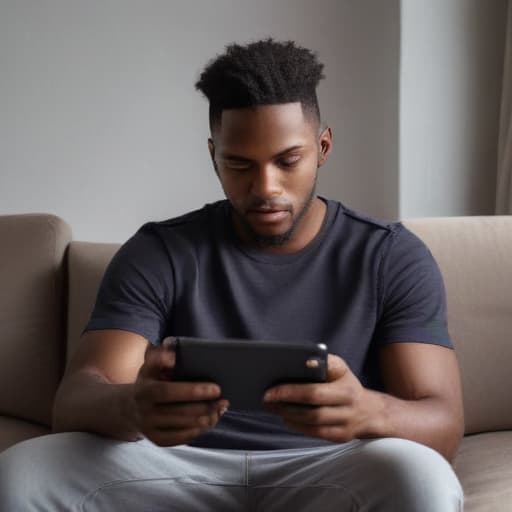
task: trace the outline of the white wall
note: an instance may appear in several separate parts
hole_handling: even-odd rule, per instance
[[[391,218],[398,216],[398,118],[399,0],[277,0],[166,0],[0,0],[0,214],[45,211],[60,215],[72,225],[75,239],[122,242],[145,221],[171,217],[223,196],[211,169],[206,148],[207,128],[207,103],[192,87],[204,64],[230,41],[247,41],[263,37],[290,38],[316,50],[326,65],[327,80],[322,83],[319,94],[324,118],[334,128],[335,148],[329,164],[321,171],[320,192],[374,215]]]
[[[401,5],[400,141],[400,217],[493,214],[495,201],[498,122],[501,89],[507,0],[402,0]]]

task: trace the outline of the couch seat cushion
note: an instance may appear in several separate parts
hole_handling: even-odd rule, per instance
[[[0,415],[0,452],[14,444],[33,437],[44,435],[50,433],[49,427],[5,416]]]
[[[465,493],[465,512],[500,512],[512,511],[512,431],[497,432],[471,435],[464,438],[461,444],[454,464],[455,470],[463,486]]]

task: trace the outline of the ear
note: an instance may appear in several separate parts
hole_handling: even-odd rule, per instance
[[[215,146],[212,138],[209,138],[208,141],[208,148],[210,155],[212,163],[216,173],[218,174],[217,163],[216,165],[215,156]]]
[[[324,164],[326,160],[328,155],[331,151],[333,142],[332,136],[332,132],[330,127],[325,127],[322,131],[319,137],[319,148],[318,167]]]

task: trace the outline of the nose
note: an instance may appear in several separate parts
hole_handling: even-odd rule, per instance
[[[255,170],[251,184],[251,194],[262,199],[269,199],[280,195],[283,191],[279,169],[271,165],[261,167]]]

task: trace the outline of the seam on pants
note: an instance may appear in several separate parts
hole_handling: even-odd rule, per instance
[[[177,482],[181,485],[188,486],[201,485],[225,487],[240,487],[241,483],[213,482],[210,480],[204,480],[199,479],[195,480],[189,479],[184,479],[181,477],[165,477],[161,478],[141,478],[133,479],[117,480],[106,482],[92,490],[82,497],[81,496],[80,501],[71,507],[71,511],[85,512],[88,502],[104,489],[106,489],[133,483],[154,482]]]

